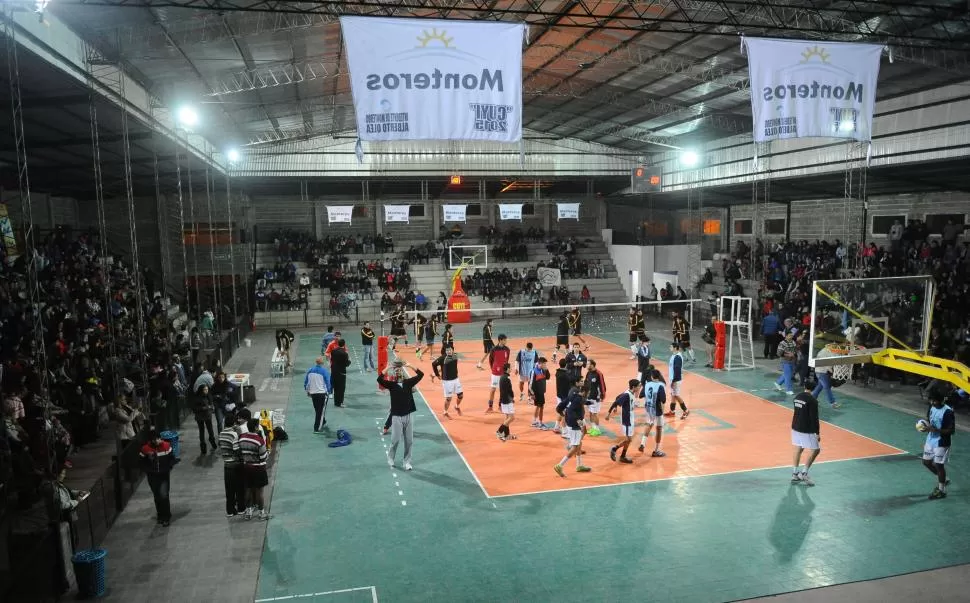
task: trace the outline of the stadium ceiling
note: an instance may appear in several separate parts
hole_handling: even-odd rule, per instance
[[[517,21],[529,24],[529,41],[523,56],[525,128],[546,139],[575,138],[646,155],[672,146],[687,147],[752,130],[746,58],[740,51],[740,35],[819,40],[865,41],[886,44],[894,60],[882,62],[877,95],[880,100],[970,79],[970,19],[966,0],[907,1],[825,0],[615,0],[611,1],[493,0],[313,1],[247,0],[52,0],[48,8],[111,61],[121,61],[130,74],[168,104],[192,103],[202,109],[204,134],[216,145],[259,145],[324,136],[353,137],[355,128],[347,67],[338,19],[343,14],[405,17]]]

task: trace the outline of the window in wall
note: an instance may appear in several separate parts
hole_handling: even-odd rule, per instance
[[[522,209],[522,216],[535,216],[535,205],[532,203],[524,203]]]
[[[753,219],[736,219],[734,221],[733,228],[734,234],[739,235],[749,235],[753,233]]]
[[[767,235],[784,235],[786,231],[786,218],[778,218],[776,219],[764,219],[764,233]]]
[[[642,223],[643,233],[645,236],[660,237],[667,236],[669,232],[669,226],[667,222],[663,221],[653,221],[655,222],[646,221]]]
[[[360,205],[353,206],[352,215],[353,218],[365,218],[369,216],[370,212],[368,206]]]
[[[466,212],[466,216],[482,216],[482,205],[478,203],[473,203],[471,204],[467,204]]]
[[[889,232],[895,221],[899,220],[901,224],[905,226],[907,221],[907,215],[878,215],[872,217],[871,222],[870,234],[888,236]]]
[[[409,207],[409,218],[424,218],[426,215],[426,206],[423,204],[411,204]]]
[[[703,221],[703,233],[706,235],[721,235],[721,220],[717,219],[708,219]]]
[[[961,227],[966,224],[966,214],[927,214],[925,217],[925,222],[928,228],[930,234],[942,235],[948,222],[952,221],[954,225]]]

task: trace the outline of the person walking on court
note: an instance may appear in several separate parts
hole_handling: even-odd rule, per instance
[[[514,407],[515,395],[511,379],[509,375],[510,369],[510,365],[507,361],[502,368],[502,374],[499,381],[499,408],[504,417],[503,423],[499,427],[496,434],[499,439],[503,441],[518,439],[517,437],[510,433],[510,426],[514,419],[515,412]]]
[[[166,441],[161,439],[157,431],[152,430],[149,436],[149,440],[140,449],[139,457],[149,485],[153,495],[157,516],[157,523],[164,527],[168,527],[172,517],[169,497],[170,489],[170,474],[175,462],[171,445]]]
[[[334,407],[343,407],[347,380],[347,369],[351,363],[346,347],[346,341],[342,338],[337,340],[337,345],[333,350],[331,356],[331,365],[334,402]]]
[[[460,407],[463,397],[463,390],[458,371],[458,360],[453,348],[445,348],[442,355],[432,362],[432,384],[436,378],[441,378],[445,400],[443,417],[450,418],[449,410],[453,395],[457,397],[455,407],[458,417],[462,415]]]
[[[315,417],[313,429],[315,433],[321,432],[326,426],[325,410],[330,394],[333,390],[330,373],[324,365],[324,357],[316,358],[315,365],[307,371],[304,382],[304,387],[307,394],[311,399],[314,407]]]
[[[640,390],[640,379],[631,379],[628,383],[628,390],[617,396],[607,413],[607,422],[611,420],[613,412],[619,408],[621,413],[621,434],[610,450],[611,461],[617,462],[616,452],[621,451],[619,462],[627,464],[634,463],[626,455],[633,436],[635,427],[635,409],[634,402]]]
[[[582,464],[582,439],[586,432],[586,426],[584,422],[586,399],[588,393],[585,384],[578,389],[570,392],[569,397],[558,404],[556,411],[564,420],[567,443],[567,453],[554,467],[554,471],[561,477],[565,477],[564,466],[570,458],[575,457],[577,464],[576,471],[582,473],[590,472],[591,468]]]
[[[668,361],[668,378],[671,396],[670,409],[666,416],[675,416],[676,405],[679,404],[682,411],[681,419],[685,419],[689,415],[689,411],[681,395],[681,389],[683,377],[683,358],[681,353],[680,344],[676,343],[670,344],[671,355]]]
[[[406,472],[412,470],[411,458],[413,439],[413,424],[411,415],[416,411],[416,407],[413,390],[425,375],[419,368],[413,367],[401,360],[396,360],[392,365],[386,368],[382,374],[378,376],[377,383],[389,391],[391,408],[391,424],[392,442],[387,456],[388,463],[391,467],[395,467],[395,459],[398,446],[403,440],[404,448],[403,468]],[[405,375],[405,369],[413,369],[416,375],[408,379]]]
[[[950,406],[945,404],[942,393],[933,388],[929,395],[932,404],[927,413],[927,434],[923,452],[923,465],[938,477],[938,484],[934,490],[928,497],[932,500],[946,498],[948,481],[945,465],[949,458],[952,436],[955,431],[955,415],[953,410]]]
[[[832,370],[830,366],[823,369],[816,370],[816,376],[818,381],[812,393],[812,397],[818,398],[820,394],[824,391],[831,409],[836,409],[841,408],[841,404],[837,402],[832,391]]]
[[[794,376],[797,347],[794,341],[794,330],[786,330],[784,340],[779,343],[777,349],[777,355],[781,358],[782,362],[781,366],[782,374],[775,382],[775,388],[779,391],[784,391],[789,395],[793,395],[793,376]]]
[[[376,370],[376,366],[374,342],[376,336],[369,322],[365,322],[361,330],[364,371],[369,372],[372,370]]]
[[[652,370],[644,377],[649,380],[643,384],[640,396],[645,399],[645,408],[647,412],[647,419],[645,428],[638,449],[643,454],[652,429],[656,428],[655,439],[655,448],[652,453],[652,457],[662,457],[666,456],[661,447],[664,425],[664,409],[666,402],[666,392],[664,386],[662,374],[657,370]]]
[[[820,453],[820,424],[818,410],[818,402],[811,392],[813,385],[809,382],[803,383],[804,391],[795,396],[793,403],[794,409],[791,432],[793,448],[793,471],[791,480],[793,484],[802,483],[808,486],[815,486],[814,482],[809,477],[810,468]],[[799,469],[802,455],[805,450],[809,451],[804,470]]]

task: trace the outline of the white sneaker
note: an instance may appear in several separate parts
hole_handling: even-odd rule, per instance
[[[250,521],[253,517],[254,507],[248,507],[246,510],[245,515],[245,519]]]
[[[782,385],[778,383],[774,383],[774,386],[777,391],[784,391]]]
[[[799,478],[801,482],[808,486],[813,486],[815,485],[814,481],[810,478],[808,474],[804,472],[799,473]]]
[[[788,391],[785,392],[785,393],[790,396],[790,395],[794,395],[794,392],[790,390]]]
[[[268,514],[269,513],[265,510],[261,510],[258,515],[258,520],[262,521],[266,521],[270,519],[272,516]]]
[[[393,468],[395,466],[394,462],[394,458],[393,460],[388,454],[387,459],[388,465]]]
[[[405,463],[403,468],[404,468],[405,471],[410,471],[414,468],[413,467],[411,463]]]

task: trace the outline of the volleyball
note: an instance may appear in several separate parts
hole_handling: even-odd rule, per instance
[[[917,431],[922,432],[928,431],[929,423],[925,419],[921,419],[916,422],[915,427]]]

